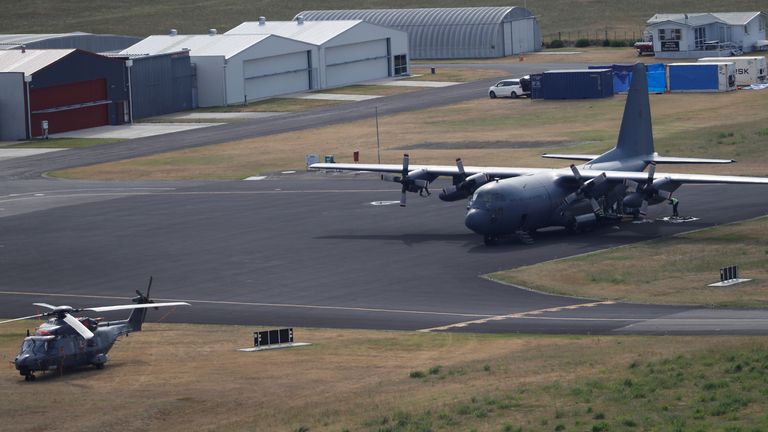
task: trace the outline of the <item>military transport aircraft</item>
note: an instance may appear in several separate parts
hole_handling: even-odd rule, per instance
[[[547,154],[543,157],[587,161],[582,165],[561,169],[490,167],[464,167],[460,159],[456,159],[456,166],[409,165],[409,156],[405,153],[402,165],[322,163],[314,164],[310,168],[391,173],[383,175],[381,179],[401,183],[401,206],[406,206],[406,192],[416,192],[423,196],[431,195],[428,188],[432,181],[441,176],[452,176],[452,186],[443,189],[438,197],[445,201],[454,201],[471,197],[464,223],[468,228],[483,236],[486,244],[492,244],[501,238],[516,236],[524,240],[529,239],[527,232],[550,226],[562,226],[577,230],[587,228],[603,222],[619,219],[625,215],[644,216],[648,206],[665,202],[684,183],[698,183],[768,184],[768,178],[754,177],[671,173],[656,173],[656,164],[705,163],[730,163],[734,160],[669,157],[660,156],[654,150],[653,135],[645,65],[639,62],[634,69],[616,147],[600,155]]]

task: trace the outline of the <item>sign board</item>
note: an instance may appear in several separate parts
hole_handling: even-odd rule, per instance
[[[674,51],[678,51],[680,50],[679,45],[679,41],[662,41],[660,42],[661,46],[661,51],[665,52]]]
[[[283,329],[267,330],[258,332],[254,332],[254,347],[260,347],[278,344],[293,343],[293,328],[285,328]]]

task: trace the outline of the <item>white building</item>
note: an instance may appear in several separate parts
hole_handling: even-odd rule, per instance
[[[651,35],[657,57],[672,58],[694,58],[738,55],[767,47],[766,28],[767,15],[763,12],[717,12],[719,13],[657,14],[647,21],[646,33]]]
[[[319,61],[317,67],[319,76],[317,88],[326,88],[346,85],[359,82],[407,74],[409,69],[408,42],[408,34],[402,31],[357,20],[325,21],[307,21],[299,17],[294,21],[268,21],[262,17],[258,21],[242,23],[224,35],[260,35],[271,34],[310,44],[317,48]]]
[[[274,35],[264,34],[232,34],[218,35],[213,29],[209,35],[179,35],[175,34],[151,36],[120,52],[127,55],[153,55],[187,50],[196,69],[197,106],[203,107],[242,104],[252,100],[316,88],[318,61],[317,48],[311,44]]]

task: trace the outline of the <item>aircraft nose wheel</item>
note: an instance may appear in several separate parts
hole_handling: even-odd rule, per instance
[[[484,244],[487,246],[493,246],[497,244],[497,237],[490,235],[485,235],[484,238]]]
[[[35,375],[34,375],[30,373],[30,374],[25,375],[25,381],[30,382],[35,381],[36,378]]]

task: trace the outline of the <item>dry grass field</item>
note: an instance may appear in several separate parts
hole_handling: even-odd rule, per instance
[[[737,307],[768,307],[768,217],[757,220],[727,225],[711,229],[626,246],[577,257],[529,266],[489,275],[493,279],[554,293],[592,298],[656,304],[694,304]],[[738,264],[743,277],[754,280],[725,289],[706,286],[718,280],[717,269],[728,266]]]
[[[766,430],[765,363],[768,359],[768,347],[763,338],[637,337],[571,337],[421,333],[296,329],[297,341],[312,342],[313,346],[257,353],[235,351],[251,344],[253,327],[147,324],[145,331],[120,340],[111,353],[111,359],[103,371],[87,368],[60,375],[52,372],[28,384],[9,366],[0,376],[0,430],[29,431],[55,430],[174,431],[439,431],[672,430],[681,423],[689,430]],[[28,322],[0,327],[0,355],[11,361]]]

